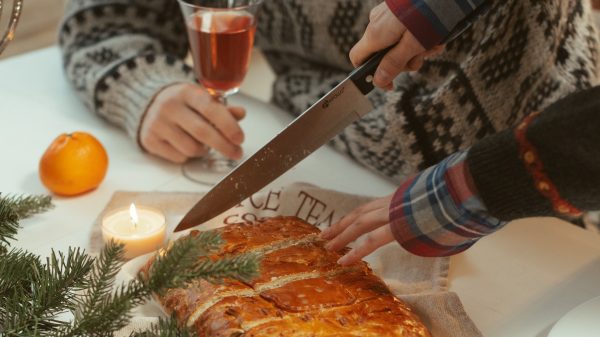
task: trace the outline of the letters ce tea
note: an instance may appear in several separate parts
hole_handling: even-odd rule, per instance
[[[249,224],[240,223],[217,229],[226,243],[221,252],[215,257],[260,251],[264,257],[261,263],[260,276],[247,283],[231,280],[218,284],[212,284],[203,280],[194,281],[181,288],[169,290],[158,300],[166,311],[175,315],[180,322],[194,328],[201,337],[264,337],[268,336],[289,337],[314,337],[318,336],[353,337],[430,337],[430,333],[419,318],[411,309],[392,294],[382,280],[375,276],[367,264],[363,262],[347,267],[338,266],[337,262],[342,253],[328,251],[323,247],[325,242],[318,237],[319,229],[295,217],[276,217]],[[152,260],[144,268],[150,268]],[[198,235],[197,231],[189,235]]]

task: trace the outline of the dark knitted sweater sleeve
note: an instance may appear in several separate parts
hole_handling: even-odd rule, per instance
[[[576,216],[579,211],[600,209],[600,86],[568,96],[548,107],[535,118],[529,118],[531,124],[523,123],[514,128],[484,139],[471,148],[467,161],[475,184],[490,214],[502,220],[509,220],[526,217],[551,215]]]
[[[132,138],[136,138],[140,122],[148,104],[160,89],[171,83],[193,81],[191,69],[182,62],[188,50],[185,29],[178,6],[177,1],[163,0],[72,0],[68,3],[66,14],[60,28],[59,43],[62,51],[64,71],[72,85],[87,107],[125,130]]]

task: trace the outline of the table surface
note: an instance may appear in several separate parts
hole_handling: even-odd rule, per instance
[[[116,190],[148,191],[204,191],[207,187],[187,181],[181,174],[180,167],[146,155],[122,132],[87,110],[76,97],[63,76],[59,52],[55,47],[0,61],[0,153],[2,157],[0,188],[1,193],[47,194],[38,177],[38,161],[50,142],[60,133],[81,130],[91,132],[104,144],[110,156],[110,167],[104,182],[93,192],[74,198],[54,198],[56,209],[24,221],[15,246],[25,248],[37,254],[47,255],[51,249],[65,250],[70,246],[87,247],[92,223]],[[493,235],[484,239],[466,252],[451,258],[450,289],[458,293],[467,312],[486,337],[505,336],[546,336],[557,320],[578,304],[600,295],[600,237],[571,225],[552,219],[541,218],[515,222]],[[393,184],[363,168],[330,148],[324,146],[273,184],[287,184],[300,181],[345,192],[375,196],[387,195],[395,189]],[[249,114],[243,125],[248,137],[243,149],[251,154],[291,120],[287,114],[259,100],[238,94],[231,101],[247,107]],[[245,87],[264,88],[264,83],[256,82]],[[260,76],[251,76],[251,81],[260,81]]]

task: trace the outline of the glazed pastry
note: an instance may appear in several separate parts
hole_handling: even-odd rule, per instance
[[[259,276],[247,283],[234,280],[228,280],[218,285],[202,280],[193,281],[182,288],[170,290],[157,299],[168,313],[174,313],[180,322],[194,328],[201,337],[314,337],[318,336],[341,337],[425,337],[430,335],[423,323],[409,307],[394,296],[381,279],[374,275],[366,263],[362,262],[346,267],[336,264],[343,252],[332,252],[325,249],[317,228],[295,217],[275,217],[252,224],[236,224],[218,229],[225,243],[219,256],[253,252],[259,252],[263,254]],[[145,268],[149,268],[151,261]]]

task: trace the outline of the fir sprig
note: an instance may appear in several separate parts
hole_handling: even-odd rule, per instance
[[[259,255],[248,253],[250,254],[239,255],[231,257],[226,257],[215,260],[211,260],[205,259],[196,264],[193,269],[186,275],[191,279],[199,278],[207,280],[211,282],[218,282],[223,279],[228,278],[232,278],[244,281],[248,281],[257,276],[257,272],[260,261]]]
[[[149,271],[140,274],[134,279],[113,291],[115,277],[122,266],[123,246],[112,243],[107,244],[99,256],[95,260],[79,249],[70,249],[67,254],[52,252],[44,263],[38,256],[19,249],[4,252],[0,259],[0,337],[19,336],[111,336],[130,322],[132,308],[149,300],[153,293],[162,294],[166,289],[180,287],[193,279],[201,278],[214,282],[227,278],[247,280],[256,275],[260,258],[255,255],[245,255],[220,259],[211,258],[224,243],[219,235],[213,232],[205,232],[195,236],[189,236],[176,241],[167,251],[157,255]],[[7,248],[9,238],[14,238],[18,228],[18,220],[51,208],[50,198],[41,197],[0,197],[0,248]],[[136,332],[132,337],[190,337],[190,332],[168,319],[162,320],[147,332]],[[71,312],[73,320],[64,319],[64,312]]]
[[[51,197],[46,195],[14,195],[10,196],[7,196],[5,200],[7,201],[9,205],[17,215],[19,219],[24,219],[36,214],[42,213],[54,207],[52,203]]]
[[[84,295],[80,306],[75,314],[76,320],[89,315],[102,300],[105,297],[111,293],[115,278],[123,264],[123,260],[124,250],[122,245],[118,245],[114,241],[110,241],[106,245],[102,252],[97,258],[88,276],[88,287]]]
[[[140,274],[140,281],[147,283],[149,288],[155,289],[156,292],[160,293],[162,289],[166,289],[175,288],[194,277],[189,272],[201,257],[205,257],[216,251],[223,244],[222,240],[218,234],[213,232],[203,232],[196,236],[190,236],[184,237],[174,242],[167,254],[161,254],[157,255],[155,260],[148,275],[144,274]],[[156,277],[161,275],[175,275],[170,279],[166,279],[162,277]]]
[[[0,195],[0,254],[7,251],[9,244],[9,240],[14,240],[18,230],[18,221],[39,213],[43,212],[53,207],[50,196],[24,196],[20,195],[10,196],[4,196]]]
[[[208,254],[213,253],[222,242],[219,234],[207,232],[197,236],[188,236],[176,241],[170,249],[162,254],[158,254],[148,273],[140,273],[137,278],[126,284],[121,285],[114,294],[106,294],[96,299],[93,305],[86,305],[82,313],[77,315],[73,326],[61,332],[58,336],[82,336],[93,335],[99,331],[116,331],[127,325],[133,308],[149,300],[153,293],[161,293],[170,288],[179,287],[192,280],[201,277],[208,280],[217,281],[225,277],[241,279],[248,279],[256,273],[259,261],[257,256],[251,255],[245,255],[224,260],[207,260],[200,263]],[[114,269],[118,269],[118,264],[109,264],[111,260],[122,255],[122,247],[114,245],[107,245],[98,259],[99,269],[108,274],[114,273]],[[105,279],[104,284],[113,283]]]
[[[80,248],[69,248],[67,255],[60,252],[52,251],[50,257],[47,258],[43,269],[39,274],[36,281],[44,286],[36,290],[32,295],[32,307],[37,310],[32,311],[33,317],[38,317],[52,319],[58,314],[67,310],[72,311],[76,308],[80,301],[78,294],[81,290],[85,289],[88,284],[87,276],[91,270],[94,260],[89,256]]]
[[[58,331],[68,323],[58,319],[58,315],[74,310],[78,303],[77,292],[83,289],[86,285],[85,277],[90,270],[93,260],[80,249],[70,249],[67,254],[52,252],[44,265],[37,256],[18,250],[14,250],[3,256],[0,267],[7,271],[7,275],[0,271],[0,284],[2,284],[0,295],[0,325],[6,336],[27,336],[36,330],[48,332]],[[27,266],[16,267],[15,263],[31,263]]]
[[[9,244],[9,240],[14,240],[15,237],[18,231],[18,223],[19,217],[17,213],[16,213],[8,199],[0,197],[0,254],[6,251]]]
[[[0,311],[5,308],[4,303],[5,298],[10,297],[15,292],[26,292],[30,291],[30,277],[34,274],[34,270],[39,270],[43,269],[42,262],[38,256],[24,251],[20,249],[12,249],[7,255],[0,258]]]

